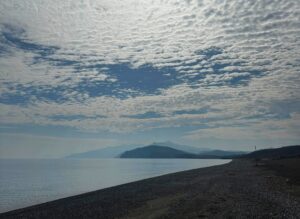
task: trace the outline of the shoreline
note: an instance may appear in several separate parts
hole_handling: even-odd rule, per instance
[[[37,174],[31,174],[27,167],[29,163],[36,162],[36,159],[30,159],[24,163],[25,174],[31,177],[25,177],[24,182],[19,179],[21,189],[20,194],[16,192],[18,188],[13,186],[16,180],[12,179],[12,181],[6,180],[9,184],[8,191],[2,190],[3,196],[0,203],[0,214],[41,204],[57,200],[117,186],[142,180],[165,175],[167,174],[208,167],[229,163],[231,160],[214,159],[204,160],[199,159],[195,162],[188,159],[150,159],[123,159],[113,158],[106,164],[106,159],[47,159],[47,167],[54,162],[61,164],[56,166],[76,166],[80,165],[78,169],[72,175],[74,180],[69,180],[71,177],[64,182],[64,175],[58,174],[64,172],[59,169],[58,173],[53,174],[53,168],[38,168]],[[38,175],[38,178],[49,170],[50,174],[46,174],[45,179],[41,182],[35,180]],[[49,191],[38,190],[34,193],[30,192],[38,188],[54,188]],[[96,163],[99,164],[92,172],[90,166],[94,167]],[[111,160],[117,160],[112,163],[118,168],[111,168],[112,165]],[[45,161],[43,158],[40,164],[44,165]],[[85,166],[82,170],[81,166],[88,165],[88,170]],[[3,166],[11,167],[4,162]],[[78,177],[86,174],[87,177]],[[80,182],[79,187],[76,183]],[[33,176],[33,182],[30,181]],[[15,161],[20,162],[19,159]],[[138,167],[140,163],[142,166]],[[3,177],[6,176],[4,172]],[[48,177],[50,175],[55,177]],[[18,166],[23,163],[19,163]],[[105,164],[103,165],[104,160]]]
[[[292,196],[290,192],[296,185],[290,185],[286,183],[286,178],[276,175],[274,171],[260,166],[256,167],[252,161],[246,160],[234,160],[229,163],[220,165],[183,171],[145,179],[86,193],[65,198],[7,212],[0,214],[0,218],[116,218],[180,218],[184,217],[189,218],[232,217],[277,217],[284,216],[300,217],[300,201],[298,196]]]
[[[79,196],[82,196],[91,193],[102,191],[102,190],[113,189],[116,187],[134,183],[138,183],[138,182],[155,178],[161,177],[172,174],[176,174],[184,172],[202,169],[207,168],[229,164],[231,161],[232,163],[232,159],[227,159],[225,160],[230,160],[226,163],[220,164],[216,164],[211,166],[203,167],[198,167],[186,170],[181,170],[179,171],[162,174],[155,176],[151,176],[147,178],[137,180],[123,183],[98,189],[93,190],[77,194],[71,195],[64,197],[59,198],[43,202],[37,203],[22,207],[6,211],[2,212],[0,212],[0,217],[2,214],[6,214],[12,212],[24,210],[28,208],[37,207],[41,205],[43,205],[54,202]],[[132,158],[122,158],[124,159],[128,159],[130,160]],[[137,159],[146,159],[144,158],[134,158]],[[180,158],[174,158],[176,159],[183,160]]]

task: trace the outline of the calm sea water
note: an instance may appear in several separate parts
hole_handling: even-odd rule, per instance
[[[207,159],[203,160],[193,159],[63,159],[41,160],[30,160],[0,160],[0,212],[3,212],[61,198],[86,192],[113,186],[134,181],[169,173],[227,163],[230,160],[219,160]]]

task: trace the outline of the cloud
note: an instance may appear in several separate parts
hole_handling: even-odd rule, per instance
[[[274,120],[265,121],[261,121],[253,123],[243,124],[237,124],[232,126],[228,125],[219,125],[214,127],[210,127],[203,129],[194,130],[187,133],[183,138],[184,139],[195,140],[200,141],[203,139],[209,138],[223,140],[228,146],[228,141],[244,141],[243,145],[250,145],[256,142],[263,142],[269,144],[264,146],[271,146],[270,142],[276,143],[272,146],[279,146],[286,140],[286,144],[297,144],[299,140],[298,134],[300,133],[296,130],[300,127],[296,121],[299,119],[299,113],[295,114],[292,114],[291,118],[282,119],[278,121]]]
[[[52,119],[58,121],[69,121],[76,120],[80,121],[86,119],[92,119],[103,118],[107,118],[104,116],[99,115],[95,116],[91,116],[77,115],[52,115],[54,116],[49,116],[49,119]]]
[[[163,128],[184,127],[192,127],[196,130],[201,127],[217,134],[220,127],[250,127],[249,136],[258,127],[254,124],[273,122],[285,130],[284,122],[291,123],[299,118],[292,115],[299,113],[300,67],[299,63],[300,51],[300,33],[299,16],[300,4],[296,1],[267,1],[263,0],[244,2],[234,0],[222,1],[213,0],[193,1],[139,1],[135,0],[117,1],[50,1],[39,0],[32,2],[4,0],[0,4],[0,85],[0,122],[5,125],[29,124],[66,126],[85,131],[133,132],[139,132]],[[264,126],[259,126],[260,130],[264,131]],[[292,136],[284,135],[287,139]]]
[[[244,72],[240,69],[235,69],[235,72],[230,72],[229,63],[216,63],[212,65],[207,69],[197,63],[209,60],[217,55],[222,54],[222,49],[213,47],[195,52],[203,57],[197,60],[185,61],[180,67],[164,66],[155,67],[149,64],[145,64],[137,67],[130,63],[106,64],[88,62],[88,63],[73,59],[74,53],[66,57],[61,57],[59,51],[63,49],[56,46],[48,46],[30,42],[26,37],[26,33],[24,29],[4,24],[2,33],[4,40],[3,44],[12,50],[14,49],[27,57],[26,61],[23,65],[27,67],[26,71],[39,71],[39,77],[43,76],[40,71],[46,71],[43,73],[49,75],[50,71],[57,72],[52,74],[53,79],[58,82],[55,84],[45,84],[45,81],[35,80],[35,76],[30,83],[18,83],[15,81],[9,81],[4,84],[8,91],[4,92],[1,98],[1,103],[14,104],[25,104],[36,100],[60,102],[70,101],[70,93],[78,93],[79,97],[74,99],[80,102],[84,97],[111,96],[115,96],[119,98],[127,98],[131,96],[148,95],[159,94],[162,89],[167,89],[172,86],[184,83],[190,86],[203,86],[234,85],[238,86],[247,83],[252,77],[261,75],[261,72],[257,71]],[[227,72],[222,73],[226,67]]]

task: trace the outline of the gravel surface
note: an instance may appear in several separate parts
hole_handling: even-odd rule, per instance
[[[254,162],[247,160],[234,160],[229,164],[175,173],[101,190],[67,198],[6,213],[0,214],[0,218],[120,218],[240,218],[300,218],[300,196],[296,195],[295,191],[299,191],[300,184],[290,183],[289,179],[270,168],[267,163],[261,163],[257,167]],[[300,159],[296,159],[295,163],[300,170]]]

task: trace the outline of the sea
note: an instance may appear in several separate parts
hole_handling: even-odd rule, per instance
[[[101,189],[118,185],[139,180],[176,172],[198,168],[224,164],[231,160],[211,159],[118,159],[114,159],[0,159],[0,213],[4,212],[70,196]]]

